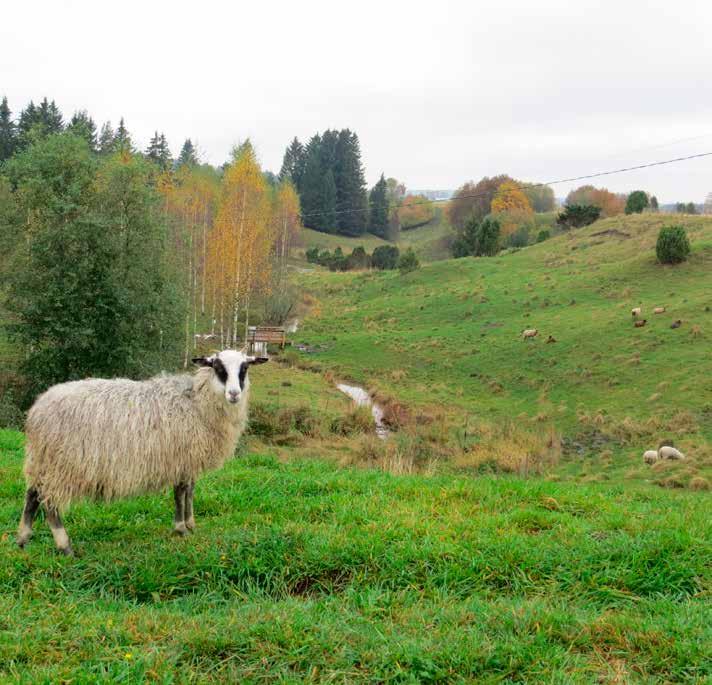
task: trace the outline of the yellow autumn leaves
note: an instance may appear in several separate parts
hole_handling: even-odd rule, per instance
[[[298,196],[292,185],[286,181],[274,187],[268,183],[258,163],[254,149],[249,141],[234,149],[231,162],[225,166],[222,176],[209,167],[183,166],[169,179],[159,184],[173,228],[172,236],[177,244],[190,302],[186,315],[186,361],[200,322],[209,321],[210,332],[220,338],[221,347],[238,346],[250,321],[250,310],[265,296],[284,283],[287,257],[300,227]]]

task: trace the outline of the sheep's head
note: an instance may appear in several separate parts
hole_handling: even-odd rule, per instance
[[[250,365],[264,363],[269,360],[264,357],[258,357],[248,356],[241,351],[229,350],[224,350],[212,356],[193,358],[192,362],[199,366],[212,368],[211,381],[211,386],[216,393],[224,396],[227,402],[234,404],[238,403],[242,393],[249,385],[247,374]]]

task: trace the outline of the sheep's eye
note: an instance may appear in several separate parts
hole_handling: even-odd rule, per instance
[[[239,378],[240,388],[244,390],[244,382],[247,374],[248,366],[246,363],[242,363],[239,370]]]
[[[213,364],[213,368],[218,378],[222,384],[226,383],[228,375],[227,371],[222,363],[219,359],[215,359]]]

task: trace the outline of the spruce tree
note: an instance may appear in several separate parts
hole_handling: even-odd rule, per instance
[[[285,151],[282,165],[279,176],[280,181],[290,180],[298,190],[301,173],[303,169],[304,148],[300,141],[295,137]]]
[[[168,144],[164,134],[160,134],[156,131],[151,139],[145,153],[146,157],[155,163],[160,169],[164,171],[172,167],[173,162]]]
[[[345,235],[360,235],[366,231],[368,219],[368,201],[363,169],[361,164],[360,147],[357,135],[349,130],[345,129],[339,132],[336,153],[335,179],[337,191],[337,224],[339,233]]]
[[[37,131],[40,124],[39,111],[32,101],[21,111],[18,122],[17,127],[18,138],[17,143],[18,148],[23,149],[27,147],[32,140],[33,135],[37,135],[32,131]]]
[[[370,192],[369,199],[369,231],[375,235],[384,238],[388,238],[389,226],[388,216],[389,212],[389,205],[387,195],[388,188],[383,173],[379,180]]]
[[[303,175],[301,180],[300,197],[304,225],[310,228],[321,230],[321,214],[322,186],[323,176],[321,168],[321,156],[320,152],[321,140],[318,133],[310,139],[305,149],[305,163]]]
[[[89,145],[92,151],[96,151],[97,147],[97,141],[96,124],[88,114],[86,110],[83,110],[75,112],[66,128],[66,131],[85,139]]]
[[[110,121],[108,121],[103,124],[99,137],[98,146],[98,152],[103,155],[108,155],[115,152],[115,135]]]
[[[199,164],[195,148],[190,138],[185,140],[178,159],[175,166],[180,167],[184,165],[195,166]]]
[[[116,151],[132,153],[134,149],[131,137],[125,125],[124,119],[122,116],[114,138],[114,147]]]
[[[335,233],[337,217],[336,212],[336,187],[333,172],[329,168],[323,176],[321,188],[321,214],[317,217],[320,230],[326,233]]]
[[[0,163],[12,156],[17,146],[17,134],[15,125],[12,118],[7,99],[8,98],[4,97],[0,106]]]

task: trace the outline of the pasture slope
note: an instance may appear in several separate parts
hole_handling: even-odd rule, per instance
[[[58,557],[43,521],[25,551],[12,544],[23,495],[23,434],[0,430],[0,682],[49,683],[141,682],[602,683],[704,683],[712,679],[710,581],[712,565],[709,492],[685,488],[662,488],[646,480],[686,486],[708,473],[710,455],[712,292],[712,220],[684,218],[694,245],[690,262],[674,269],[657,266],[651,252],[657,228],[667,217],[638,217],[606,221],[513,254],[490,259],[437,262],[411,274],[299,274],[314,299],[297,337],[315,351],[256,368],[253,377],[256,416],[269,416],[267,409],[286,405],[338,417],[349,405],[333,388],[333,378],[353,379],[402,404],[403,427],[392,443],[441,421],[462,447],[460,461],[418,474],[395,475],[382,469],[344,468],[324,457],[325,439],[304,434],[279,446],[250,438],[226,468],[201,480],[196,490],[197,533],[183,540],[170,537],[170,492],[106,505],[79,503],[65,517],[78,557]],[[486,438],[485,425],[506,425],[515,450],[518,430],[562,435],[563,455],[541,478],[491,472],[466,460]],[[641,450],[662,433],[691,454],[686,463],[658,471],[640,464]],[[634,330],[629,309],[665,305],[667,313]],[[541,330],[539,339],[523,343],[520,330],[531,325]],[[356,437],[331,452],[361,450]],[[684,320],[681,329],[669,329],[672,318]]]
[[[453,429],[467,424],[512,422],[531,431],[556,430],[563,438],[563,453],[586,457],[562,464],[561,475],[590,476],[669,477],[666,464],[652,470],[640,461],[643,450],[657,447],[661,440],[672,440],[694,459],[671,467],[682,486],[697,476],[709,477],[712,455],[712,218],[647,215],[604,220],[520,251],[491,258],[438,261],[409,274],[371,272],[332,274],[316,271],[298,277],[315,298],[314,314],[303,321],[297,337],[324,350],[310,357],[339,377],[356,381],[386,398],[395,398],[423,416],[445,413]],[[660,226],[672,223],[685,224],[694,248],[689,262],[673,267],[656,264],[654,246]],[[646,327],[634,328],[630,309],[642,305]],[[525,341],[520,335],[525,328],[538,328],[539,337]],[[665,314],[653,315],[655,306],[666,306]],[[677,319],[683,320],[679,329],[669,327]]]
[[[707,682],[710,676],[709,503],[692,491],[673,492],[648,486],[578,485],[503,477],[396,476],[376,470],[344,469],[326,461],[301,459],[282,463],[268,456],[244,456],[201,481],[196,492],[197,533],[186,539],[170,538],[170,495],[145,496],[106,506],[79,504],[65,518],[79,557],[65,558],[55,554],[47,527],[39,524],[35,538],[23,552],[12,546],[12,533],[23,493],[21,477],[22,435],[0,430],[0,515],[3,531],[0,561],[0,681],[30,683],[408,682],[549,683]]]

